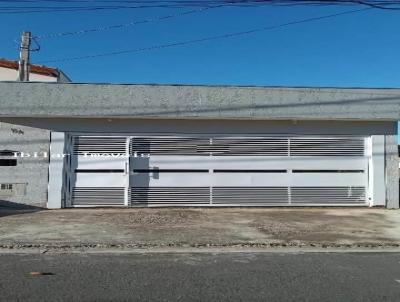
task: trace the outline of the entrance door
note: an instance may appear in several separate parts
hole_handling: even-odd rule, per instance
[[[150,206],[187,205],[198,206],[203,205],[210,206],[210,189],[212,175],[210,171],[209,156],[209,147],[210,141],[209,137],[169,136],[136,136],[131,138],[130,149],[131,158],[130,163],[130,204],[133,206]]]
[[[77,207],[94,206],[121,206],[128,205],[128,187],[129,181],[128,164],[129,160],[127,155],[129,139],[125,136],[73,136],[73,152],[71,164],[72,173],[71,174],[74,179],[70,182],[74,185],[70,188],[71,206]]]

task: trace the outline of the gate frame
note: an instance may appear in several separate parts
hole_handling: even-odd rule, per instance
[[[385,205],[385,187],[375,181],[380,176],[385,174],[384,155],[385,146],[381,143],[384,142],[384,136],[379,135],[373,136],[364,136],[366,145],[365,152],[365,156],[369,157],[368,164],[366,190],[366,203],[360,206],[378,206]],[[51,153],[56,151],[62,150],[67,154],[72,154],[73,141],[73,137],[81,135],[84,136],[126,136],[126,151],[129,152],[129,142],[132,137],[139,136],[175,136],[179,137],[186,136],[192,137],[217,136],[225,137],[235,135],[228,133],[161,133],[163,134],[142,132],[133,134],[132,132],[127,133],[113,132],[109,133],[89,132],[51,132],[52,137],[64,137],[63,142],[51,140]],[[71,156],[66,156],[63,161],[61,172],[62,185],[60,190],[60,182],[54,181],[57,178],[56,171],[59,176],[60,165],[60,161],[54,160],[50,154],[50,164],[49,171],[50,175],[49,182],[49,197],[48,208],[74,207],[71,203],[71,185],[68,186],[68,181],[73,173],[71,171],[67,171],[69,166],[66,158],[71,158]],[[253,133],[249,134],[241,133],[237,137],[287,136],[292,137],[303,137],[307,136],[316,137],[328,137],[318,134],[267,134]],[[125,195],[124,206],[129,207],[129,184],[125,189]],[[331,138],[340,137],[361,137],[358,135],[330,135]],[[305,204],[296,205],[289,202],[286,206],[309,206]],[[213,206],[212,201],[210,204],[205,206]],[[55,196],[61,196],[61,200]],[[338,206],[335,203],[331,206]],[[129,162],[128,164],[128,173],[129,171]]]

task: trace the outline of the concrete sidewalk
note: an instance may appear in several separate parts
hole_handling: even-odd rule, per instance
[[[122,209],[75,209],[53,210],[15,210],[0,208],[0,248],[48,248],[63,249],[86,248],[119,248],[174,247],[178,248],[193,247],[372,247],[400,247],[400,211],[380,209],[372,209],[342,208],[338,209],[314,208],[209,208],[202,209],[184,208]]]

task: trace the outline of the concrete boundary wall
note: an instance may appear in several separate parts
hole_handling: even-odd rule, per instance
[[[323,119],[376,120],[400,120],[400,89],[355,89],[333,88],[290,88],[268,87],[246,87],[159,85],[118,85],[102,84],[14,83],[0,83],[0,117],[117,117],[140,118],[146,117],[165,118],[273,119],[319,120]]]
[[[23,158],[17,158],[17,166],[0,166],[0,184],[12,184],[15,190],[9,194],[1,194],[0,199],[6,205],[21,204],[19,203],[40,207],[45,207],[47,202],[47,190],[48,178],[49,158],[42,155],[49,154],[50,131],[43,129],[15,124],[0,122],[0,150],[8,150],[26,153]],[[37,158],[33,153],[37,152]],[[31,156],[27,157],[28,153]]]
[[[386,161],[385,166],[386,176],[386,204],[387,208],[399,209],[399,161],[398,150],[397,135],[387,135],[385,138],[385,157]]]

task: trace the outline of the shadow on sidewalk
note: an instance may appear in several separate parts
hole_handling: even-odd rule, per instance
[[[13,215],[17,215],[27,213],[31,213],[41,211],[45,209],[38,207],[29,205],[21,204],[0,199],[0,218],[3,217]]]

